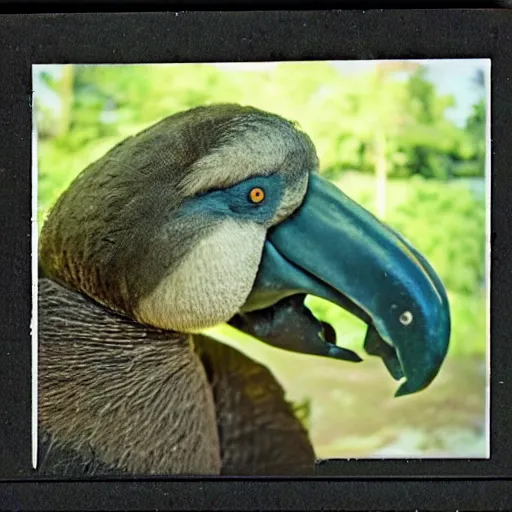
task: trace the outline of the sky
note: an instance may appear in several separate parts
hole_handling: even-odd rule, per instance
[[[487,86],[489,86],[490,74],[490,59],[435,59],[430,60],[412,60],[424,65],[427,69],[427,76],[441,95],[449,94],[455,98],[455,106],[446,111],[446,115],[459,126],[463,126],[472,109],[472,105],[478,101],[481,93],[473,83],[477,70],[481,70],[485,72]],[[59,101],[57,96],[44,85],[40,78],[40,72],[45,71],[58,75],[62,65],[38,65],[34,71],[34,92],[44,103],[51,107],[58,108]],[[376,61],[332,61],[332,65],[344,73],[355,73],[370,70]],[[264,63],[231,63],[213,64],[219,69],[236,69],[252,71],[258,71],[274,67],[277,63],[262,62]]]
[[[480,98],[481,93],[473,83],[474,78],[478,70],[484,71],[486,79],[486,84],[489,84],[490,76],[490,59],[435,59],[430,60],[411,60],[422,64],[427,68],[427,75],[430,81],[435,85],[438,92],[442,95],[452,95],[455,100],[455,107],[446,110],[446,115],[459,126],[463,126],[467,117],[472,112],[472,107]],[[334,65],[343,71],[351,71],[355,72],[365,70],[372,66],[374,61],[341,61]]]

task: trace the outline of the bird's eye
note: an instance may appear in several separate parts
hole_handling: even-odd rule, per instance
[[[265,193],[263,189],[258,187],[257,187],[250,189],[249,195],[249,199],[252,203],[256,203],[256,204],[260,203],[264,200],[265,196]]]
[[[411,312],[409,311],[405,311],[400,315],[399,320],[402,325],[406,326],[411,324],[413,320],[413,316]]]

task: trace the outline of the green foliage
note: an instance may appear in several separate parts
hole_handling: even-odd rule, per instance
[[[50,142],[63,151],[76,151],[92,141],[131,132],[130,127],[150,124],[170,114],[202,104],[217,102],[235,102],[252,105],[298,121],[316,145],[324,171],[332,178],[339,177],[345,168],[374,173],[377,137],[385,137],[389,176],[405,177],[416,174],[431,178],[445,178],[456,174],[458,169],[464,169],[465,174],[483,175],[482,153],[486,149],[482,121],[485,117],[485,104],[478,106],[466,129],[459,128],[445,118],[445,110],[453,104],[453,98],[438,95],[421,66],[405,79],[396,78],[393,73],[401,68],[397,63],[392,70],[380,70],[344,76],[326,62],[282,63],[272,70],[260,72],[223,71],[212,66],[196,65],[180,65],[72,66],[72,81],[47,78],[47,85],[64,97],[68,86],[73,88],[68,132]],[[54,123],[51,112],[37,101],[41,127]],[[462,162],[475,162],[479,164],[460,167]],[[41,129],[41,136],[51,135],[51,131]],[[411,73],[404,64],[404,73]]]
[[[476,293],[482,286],[485,275],[485,201],[463,186],[436,182],[427,182],[420,179],[411,182],[410,197],[389,216],[388,223],[394,227],[408,239],[427,257],[449,289],[459,293],[468,294]]]
[[[485,136],[486,124],[486,110],[485,101],[483,98],[481,101],[473,106],[473,111],[466,123],[466,129],[469,134],[471,145],[473,149],[474,159],[480,169],[483,169],[485,165],[486,147],[486,140]]]
[[[299,402],[291,402],[291,406],[294,413],[297,418],[301,423],[306,430],[309,431],[311,427],[311,398],[306,398]]]

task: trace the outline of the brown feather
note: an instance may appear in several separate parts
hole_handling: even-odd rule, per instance
[[[267,369],[234,349],[201,335],[194,335],[194,348],[186,336],[141,325],[112,313],[94,302],[47,279],[39,281],[39,354],[41,373],[39,378],[41,437],[42,444],[40,470],[44,474],[68,476],[107,474],[213,474],[236,475],[305,475],[314,473],[314,452],[306,431],[286,400],[281,386]]]
[[[55,440],[56,445],[63,445],[86,457],[92,452],[101,461],[122,471],[139,474],[218,474],[220,470],[220,453],[213,398],[204,370],[188,336],[144,326],[110,312],[94,302],[47,279],[41,279],[39,283],[39,413],[42,429]]]
[[[227,475],[291,476],[296,475],[310,475],[314,473],[315,461],[315,454],[307,432],[296,416],[292,404],[286,401],[283,388],[269,370],[233,348],[202,335],[194,335],[194,343],[207,372],[214,394],[221,447],[222,465],[222,474]]]
[[[285,400],[282,388],[267,370],[236,351],[203,337],[197,337],[199,357],[186,333],[229,320],[244,303],[256,276],[266,229],[292,213],[304,199],[308,174],[317,170],[318,160],[311,140],[292,123],[272,114],[236,105],[204,106],[171,116],[113,148],[105,156],[85,169],[57,201],[42,229],[39,248],[39,266],[46,279],[39,280],[39,408],[43,446],[43,465],[50,474],[59,467],[68,473],[94,474],[99,471],[142,474],[308,474],[314,465],[314,454],[306,433]],[[180,216],[180,208],[186,199],[214,188],[228,187],[252,176],[263,176],[278,172],[283,176],[284,189],[280,206],[266,226],[198,215]]]

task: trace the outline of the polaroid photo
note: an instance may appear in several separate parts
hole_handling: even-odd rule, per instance
[[[507,411],[508,268],[502,255],[508,251],[506,187],[509,140],[510,65],[503,41],[508,20],[495,11],[218,12],[65,14],[1,19],[8,42],[0,80],[5,113],[0,142],[0,198],[2,231],[11,235],[3,247],[1,308],[5,311],[2,382],[5,415],[0,474],[10,508],[57,507],[81,508],[85,501],[96,508],[270,509],[279,499],[285,509],[303,508],[308,501],[339,508],[340,494],[350,509],[415,508],[426,493],[431,510],[449,509],[456,496],[466,505],[488,509],[491,489],[504,505],[508,498]],[[274,34],[255,47],[256,36]]]
[[[445,59],[134,65],[37,65],[33,67],[35,221],[33,237],[37,295],[34,299],[34,354],[38,356],[34,446],[38,440],[37,471],[62,476],[118,474],[280,475],[314,474],[316,459],[371,458],[487,458],[489,453],[488,404],[489,297],[488,262],[490,151],[489,59]]]

